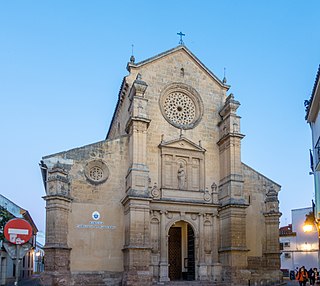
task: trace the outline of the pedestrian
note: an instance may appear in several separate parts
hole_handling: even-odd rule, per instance
[[[318,268],[314,268],[315,278],[315,285],[318,284],[319,280],[319,273],[317,269]]]
[[[304,266],[302,266],[299,270],[297,276],[296,274],[296,279],[299,283],[300,286],[306,286],[306,284],[308,280],[308,274]]]
[[[310,283],[310,285],[315,285],[316,278],[317,274],[317,271],[314,270],[317,268],[310,268],[309,272],[308,270],[308,275]]]

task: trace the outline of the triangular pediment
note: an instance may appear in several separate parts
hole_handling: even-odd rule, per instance
[[[171,148],[188,150],[193,151],[203,152],[207,151],[203,148],[202,148],[200,144],[197,144],[188,139],[183,137],[184,138],[175,139],[170,141],[162,142],[161,143],[159,146],[161,148],[165,147],[167,148]]]
[[[128,65],[128,69],[133,68],[138,68],[156,61],[165,57],[167,57],[175,53],[182,51],[186,54],[202,69],[213,79],[218,83],[218,85],[227,90],[231,87],[230,86],[221,81],[216,75],[212,72],[184,45],[179,45],[179,46],[159,54],[150,58],[137,63],[129,63]]]

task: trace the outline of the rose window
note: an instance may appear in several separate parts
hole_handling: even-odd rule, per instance
[[[159,105],[161,112],[163,116],[169,123],[177,128],[182,129],[191,129],[195,127],[200,121],[202,117],[203,113],[203,104],[200,96],[196,90],[190,86],[183,83],[172,83],[163,89],[159,98]]]
[[[103,176],[103,171],[100,167],[94,166],[96,167],[91,168],[89,172],[89,175],[92,180],[97,181],[101,180]]]
[[[191,98],[185,94],[184,94],[180,92],[174,92],[167,96],[164,102],[164,110],[165,114],[170,121],[175,124],[183,126],[192,123],[194,119],[196,114],[196,110],[195,105]]]

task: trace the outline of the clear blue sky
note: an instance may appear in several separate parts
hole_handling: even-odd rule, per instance
[[[304,118],[304,100],[310,97],[320,59],[319,13],[320,4],[319,0],[299,1],[292,0],[282,1],[238,1],[175,1],[171,0],[153,1],[57,1],[0,1],[0,129],[1,133],[0,148],[2,163],[0,167],[0,193],[30,212],[40,230],[44,230],[45,220],[45,203],[41,197],[45,194],[38,164],[43,156],[96,142],[105,138],[115,105],[122,78],[127,75],[126,66],[131,54],[131,45],[134,44],[134,54],[137,62],[177,46],[180,38],[175,34],[181,31],[186,34],[183,42],[208,68],[222,80],[225,67],[230,90],[241,103],[238,113],[242,118],[242,131],[246,136],[242,142],[242,161],[281,185],[280,206],[282,213],[281,224],[291,223],[291,209],[310,206],[313,195],[313,180],[309,173],[309,149],[311,145],[311,131]]]

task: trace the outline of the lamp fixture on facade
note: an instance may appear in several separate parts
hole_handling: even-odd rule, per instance
[[[307,214],[306,213],[306,217],[303,227],[303,231],[305,232],[309,232],[313,231],[315,225],[316,227],[317,225],[314,215],[314,212],[312,211]]]

